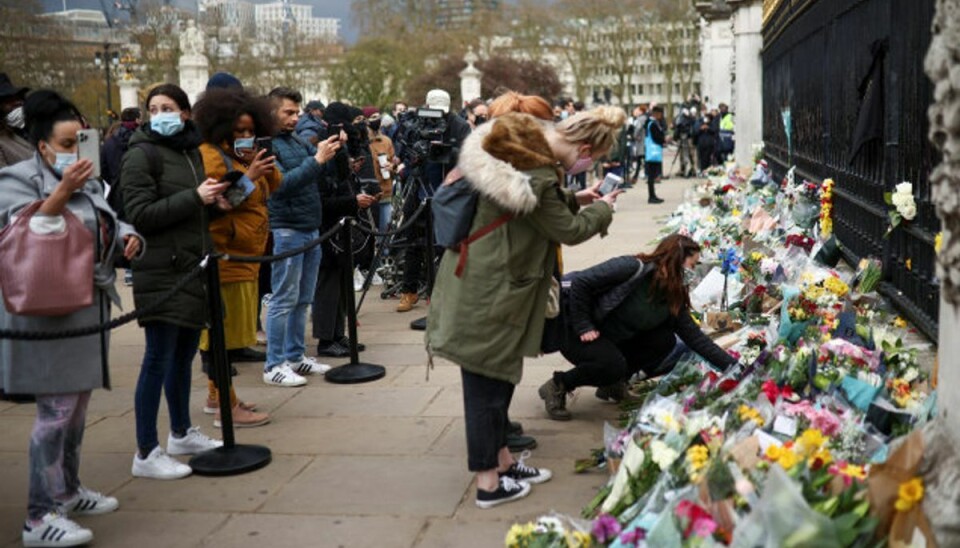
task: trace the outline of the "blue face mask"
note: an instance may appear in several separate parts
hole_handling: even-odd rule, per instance
[[[56,158],[54,163],[52,166],[53,171],[59,176],[62,176],[65,169],[77,162],[78,158],[77,153],[64,153],[56,152]]]
[[[150,121],[150,126],[153,131],[163,136],[172,136],[177,134],[183,130],[184,124],[179,112],[161,112],[151,116]]]
[[[236,152],[250,150],[254,149],[255,145],[255,140],[254,136],[249,138],[241,138],[235,139],[234,148]]]

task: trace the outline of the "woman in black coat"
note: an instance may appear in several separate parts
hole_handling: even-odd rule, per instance
[[[555,420],[568,420],[572,417],[566,407],[566,393],[580,386],[598,386],[598,397],[619,400],[625,396],[625,380],[640,370],[649,376],[666,373],[659,368],[674,348],[678,337],[691,349],[720,369],[725,369],[737,361],[705,336],[690,316],[688,285],[693,278],[693,268],[699,261],[701,247],[688,236],[675,234],[665,238],[651,254],[617,257],[571,276],[564,313],[564,333],[559,350],[575,367],[569,371],[557,372],[539,390],[549,416]]]

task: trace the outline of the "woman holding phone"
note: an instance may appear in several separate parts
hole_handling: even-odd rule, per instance
[[[205,176],[203,162],[198,148],[203,139],[190,119],[191,105],[185,92],[174,84],[160,84],[149,92],[146,103],[150,118],[131,138],[129,148],[122,161],[120,186],[127,218],[147,240],[147,250],[142,260],[133,263],[134,298],[137,309],[153,305],[183,278],[188,275],[213,251],[208,226],[213,210],[226,210],[230,207],[223,195],[229,184]],[[208,437],[191,424],[189,406],[192,362],[197,352],[201,330],[207,327],[209,315],[205,277],[201,275],[192,278],[183,288],[139,320],[145,334],[146,346],[135,396],[137,451],[132,466],[133,476],[160,479],[179,479],[192,473],[191,467],[169,456],[194,454],[221,446],[222,442]],[[170,430],[166,452],[160,447],[157,426],[161,392],[165,393],[170,419]]]
[[[274,165],[274,157],[257,145],[258,138],[274,133],[274,122],[269,101],[237,89],[213,89],[206,92],[195,108],[194,119],[204,139],[200,147],[206,175],[219,180],[234,180],[226,194],[231,206],[230,210],[209,223],[214,247],[221,252],[237,255],[260,255],[265,248],[269,232],[267,201],[269,196],[281,183],[282,175]],[[224,329],[226,348],[231,361],[240,353],[251,353],[249,347],[256,345],[259,263],[221,262],[219,273],[224,311]],[[251,427],[266,424],[270,419],[269,414],[256,412],[254,405],[238,400],[232,388],[230,395],[234,426]],[[218,392],[211,377],[208,381],[208,396],[204,412],[217,415],[214,425],[220,426]],[[208,348],[209,341],[205,330],[200,345],[202,357]],[[203,364],[209,368],[206,358]]]
[[[37,415],[30,439],[28,517],[21,533],[24,546],[76,546],[93,540],[92,532],[68,519],[76,516],[107,513],[119,508],[117,499],[83,487],[79,477],[80,453],[88,405],[94,388],[110,387],[105,359],[107,336],[94,335],[65,340],[37,341],[0,340],[0,389],[19,394],[36,394]],[[29,230],[35,234],[58,234],[68,230],[64,214],[69,211],[93,235],[95,264],[92,284],[95,288],[92,304],[66,315],[42,316],[14,314],[0,305],[0,329],[49,332],[95,325],[109,319],[112,297],[116,297],[114,256],[134,259],[142,249],[142,240],[130,225],[119,221],[106,201],[100,183],[92,177],[93,163],[77,157],[78,134],[84,125],[76,107],[54,91],[41,90],[29,95],[24,105],[27,135],[35,155],[0,171],[0,229],[6,226],[29,204],[43,200],[38,213],[29,218]]]

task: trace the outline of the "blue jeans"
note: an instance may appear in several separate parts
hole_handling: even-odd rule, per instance
[[[170,432],[184,432],[191,427],[189,408],[192,363],[198,349],[201,330],[182,327],[162,322],[152,322],[144,325],[146,344],[145,353],[135,393],[136,434],[138,447],[144,456],[159,445],[157,422],[162,389],[166,397],[170,419]]]
[[[287,361],[296,363],[303,359],[305,347],[305,332],[308,307],[313,301],[322,254],[321,246],[315,246],[306,252],[272,264],[271,281],[273,295],[268,305],[266,321],[267,355],[265,366],[265,372]],[[319,237],[319,230],[305,231],[290,229],[272,229],[274,245],[273,252],[279,254],[302,246]]]

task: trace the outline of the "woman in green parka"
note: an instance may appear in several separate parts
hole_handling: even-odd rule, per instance
[[[487,508],[527,496],[531,484],[549,480],[550,470],[534,468],[512,458],[506,444],[507,412],[516,384],[521,380],[523,357],[539,355],[551,280],[557,267],[559,244],[575,245],[605,231],[611,221],[615,195],[607,196],[580,210],[575,196],[559,186],[564,174],[582,173],[611,150],[626,118],[622,109],[601,107],[572,116],[555,126],[526,114],[509,113],[477,128],[463,143],[457,168],[480,196],[470,233],[484,228],[508,212],[512,219],[469,245],[469,260],[462,261],[459,252],[448,251],[441,262],[432,296],[426,339],[429,353],[451,360],[461,367],[468,449],[468,468],[477,474],[477,506]]]
[[[127,219],[148,241],[143,259],[133,263],[134,299],[138,310],[151,305],[198,265],[212,249],[208,225],[212,208],[229,209],[222,193],[228,185],[206,177],[199,147],[202,137],[190,118],[191,107],[186,92],[172,84],[161,84],[148,93],[146,105],[151,119],[131,137],[128,150],[122,161],[120,185]],[[139,320],[145,334],[146,346],[135,396],[135,414],[138,451],[133,460],[132,471],[133,476],[160,479],[176,479],[191,474],[191,468],[167,455],[192,454],[220,446],[222,442],[207,437],[190,423],[189,406],[192,362],[197,353],[201,330],[207,326],[209,315],[206,303],[205,275],[194,279],[157,309]],[[165,394],[170,417],[170,431],[166,452],[160,447],[156,425],[162,389]]]

